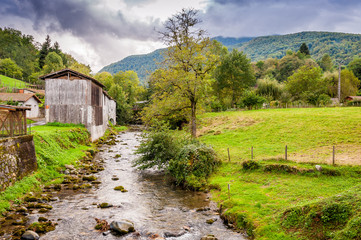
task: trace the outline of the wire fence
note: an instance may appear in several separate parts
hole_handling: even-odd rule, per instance
[[[242,162],[248,160],[282,160],[309,163],[319,163],[333,165],[361,165],[361,145],[352,144],[354,145],[339,145],[317,146],[313,148],[304,149],[297,147],[288,145],[273,147],[251,146],[241,148],[237,147],[232,148],[230,147],[225,150],[227,161],[232,162]]]

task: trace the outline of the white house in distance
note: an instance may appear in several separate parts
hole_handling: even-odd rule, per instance
[[[31,93],[0,93],[0,102],[5,102],[9,101],[18,102],[20,107],[21,106],[27,107],[31,108],[31,110],[26,112],[26,117],[29,118],[37,118],[39,115],[39,105],[41,102],[40,100],[35,94]]]
[[[92,141],[95,141],[103,135],[108,126],[109,121],[115,124],[116,120],[116,102],[108,95],[104,89],[104,85],[93,78],[73,70],[69,69],[64,69],[59,71],[45,75],[40,77],[40,79],[45,80],[45,114],[46,122],[58,122],[65,123],[84,124],[90,133]]]

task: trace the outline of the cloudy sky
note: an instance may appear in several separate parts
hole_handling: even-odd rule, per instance
[[[92,67],[93,72],[97,72],[104,66],[130,55],[148,53],[163,46],[159,39],[156,30],[160,30],[164,21],[183,8],[194,8],[200,11],[199,15],[203,22],[202,27],[207,30],[211,37],[220,35],[228,37],[261,36],[275,34],[284,34],[305,31],[327,31],[357,33],[361,33],[361,1],[356,0],[214,0],[0,0],[0,27],[11,27],[20,30],[25,34],[32,34],[37,42],[43,42],[48,33],[53,41],[58,41],[63,51],[72,54],[78,61],[88,64]]]

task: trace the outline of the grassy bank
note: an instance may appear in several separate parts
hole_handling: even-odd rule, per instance
[[[358,135],[361,131],[360,108],[326,108],[324,109],[285,109],[235,112],[213,113],[205,114],[202,118],[203,125],[200,129],[201,140],[214,146],[224,163],[215,175],[211,177],[210,182],[214,188],[212,192],[213,198],[222,206],[223,218],[236,223],[237,227],[247,229],[248,234],[258,239],[357,239],[349,236],[357,236],[361,209],[358,204],[361,194],[359,184],[360,180],[361,166],[330,166],[325,163],[330,163],[332,155],[332,146],[336,145],[336,164],[358,164],[361,139]],[[288,145],[289,157],[292,161],[279,160],[284,157],[284,145]],[[251,145],[254,149],[255,162],[242,163],[251,159],[250,150]],[[315,170],[315,162],[321,163],[323,168],[321,172]],[[230,148],[231,162],[228,162],[227,148]],[[228,183],[231,189],[228,194]]]
[[[77,160],[86,155],[86,151],[94,147],[89,143],[89,134],[84,127],[76,126],[69,126],[65,127],[57,126],[37,126],[32,128],[32,133],[34,136],[34,141],[36,154],[39,168],[35,173],[22,179],[12,186],[8,188],[0,194],[0,214],[10,207],[11,202],[16,201],[27,192],[39,190],[41,185],[45,184],[54,179],[61,177],[62,175],[59,171],[63,168],[65,164],[76,164]]]
[[[2,75],[0,75],[0,87],[5,86],[3,87],[18,88],[24,88],[28,86],[29,84],[20,80],[19,80],[9,77]]]

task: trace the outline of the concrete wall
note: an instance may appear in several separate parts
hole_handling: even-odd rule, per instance
[[[31,107],[31,109],[30,111],[26,111],[26,117],[29,118],[35,118],[39,117],[40,112],[39,109],[39,105],[38,101],[35,100],[34,97],[31,97],[31,98],[22,104],[22,106],[29,107]]]
[[[34,145],[33,140],[33,136],[27,135],[28,136],[23,136],[11,138],[0,139],[0,191],[4,191],[7,187],[12,185],[16,180],[20,180],[25,176],[31,173],[37,169],[37,162],[36,158]]]
[[[107,122],[112,121],[112,124],[116,124],[116,102],[104,94],[103,93],[104,100],[103,117]]]

